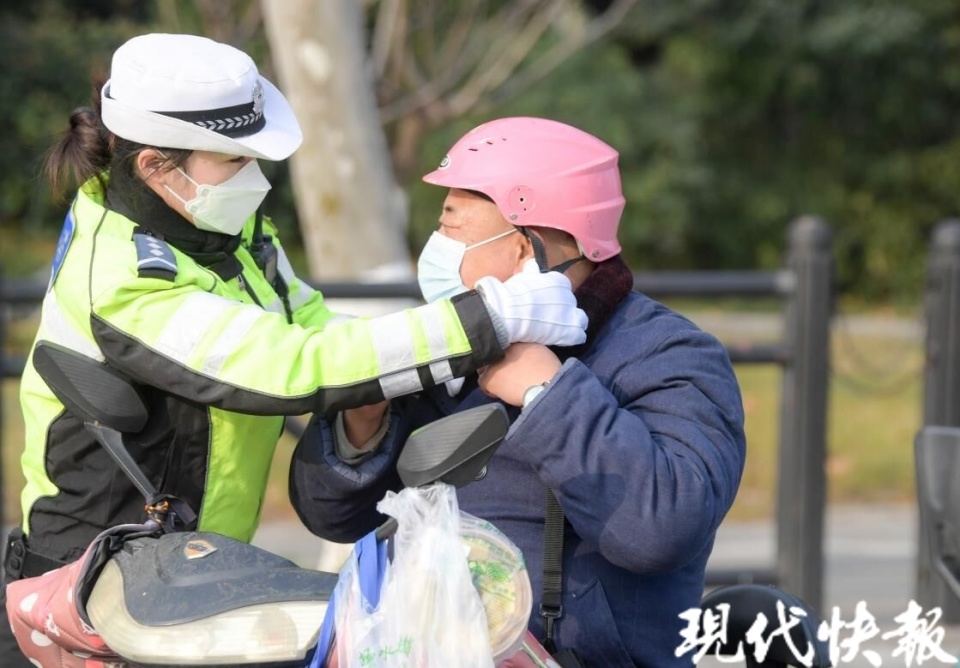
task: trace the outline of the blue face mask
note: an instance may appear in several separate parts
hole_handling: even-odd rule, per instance
[[[502,233],[469,246],[437,232],[433,232],[424,247],[418,261],[418,280],[425,302],[430,303],[468,291],[460,276],[460,268],[466,251],[482,246],[517,231],[516,227]]]

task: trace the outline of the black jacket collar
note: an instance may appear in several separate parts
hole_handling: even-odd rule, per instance
[[[600,263],[575,292],[578,305],[588,316],[587,339],[585,343],[577,346],[552,348],[561,360],[582,355],[594,342],[598,334],[633,289],[634,281],[632,273],[621,257],[617,255]]]

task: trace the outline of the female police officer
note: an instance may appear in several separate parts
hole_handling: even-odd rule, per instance
[[[191,35],[149,34],[132,39],[118,49],[95,108],[73,111],[70,131],[52,151],[47,166],[56,189],[71,176],[82,182],[68,213],[57,249],[36,340],[56,343],[122,371],[141,385],[150,409],[149,424],[126,445],[158,490],[184,499],[198,515],[198,527],[248,541],[257,525],[271,459],[284,415],[333,411],[376,402],[442,383],[496,359],[515,340],[567,345],[585,340],[586,315],[577,308],[568,281],[557,274],[526,274],[504,282],[491,280],[484,294],[473,292],[379,319],[337,319],[319,294],[294,276],[270,222],[256,214],[270,186],[256,160],[285,160],[301,144],[301,130],[283,95],[259,74],[251,58],[233,47]],[[104,527],[144,519],[142,498],[118,467],[56,398],[29,361],[20,388],[27,435],[23,457],[22,527],[11,532],[5,562],[6,580],[37,575],[76,558]],[[2,666],[26,665],[9,636],[0,640]],[[0,619],[0,633],[9,633],[9,624]]]

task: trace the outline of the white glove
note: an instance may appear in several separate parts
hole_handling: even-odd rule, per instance
[[[498,336],[503,347],[515,342],[525,342],[564,346],[578,345],[586,341],[587,315],[577,306],[569,278],[558,272],[541,273],[535,260],[531,259],[526,262],[521,273],[515,275],[503,282],[491,276],[483,277],[476,282],[475,288],[483,299],[498,331]]]

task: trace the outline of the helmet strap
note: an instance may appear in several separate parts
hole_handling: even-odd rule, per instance
[[[524,227],[516,228],[530,241],[534,252],[534,257],[542,274],[553,271],[564,273],[568,268],[586,257],[582,255],[569,259],[557,265],[550,267],[546,256],[546,250],[542,240],[535,234]]]
[[[582,255],[569,259],[559,264],[549,268],[548,271],[553,271],[563,273],[570,267],[580,261],[586,259],[583,255]]]
[[[541,272],[544,273],[550,271],[547,260],[545,246],[540,238],[524,227],[517,227],[520,231],[531,243],[534,253],[534,257]]]

